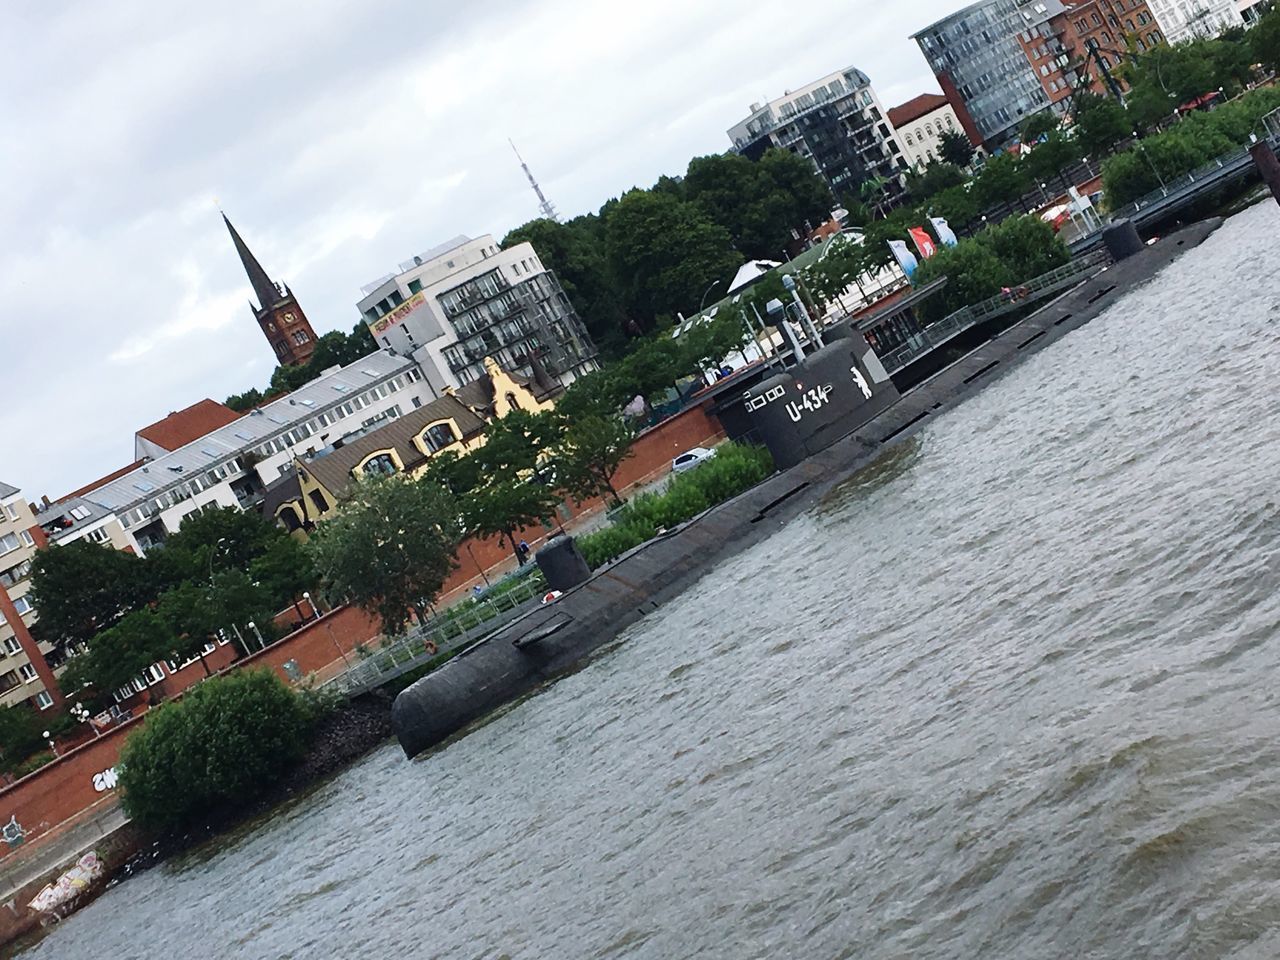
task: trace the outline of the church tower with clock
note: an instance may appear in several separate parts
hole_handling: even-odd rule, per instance
[[[261,330],[271,346],[279,364],[293,366],[305,364],[316,349],[316,336],[308,320],[287,285],[273,283],[224,213],[223,219],[260,305],[250,304]]]

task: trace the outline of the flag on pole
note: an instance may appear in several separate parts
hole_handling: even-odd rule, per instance
[[[944,246],[954,247],[959,243],[955,233],[950,227],[946,219],[941,217],[931,217],[930,221],[939,240]]]
[[[887,243],[900,267],[909,280],[913,275],[918,266],[918,260],[910,251],[904,240],[889,240]]]
[[[907,229],[909,234],[919,252],[921,258],[927,259],[936,254],[937,250],[936,244],[923,226],[918,226]]]

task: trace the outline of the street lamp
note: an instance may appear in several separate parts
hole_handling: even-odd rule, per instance
[[[312,598],[309,592],[304,592],[302,595],[304,600],[306,601],[312,614],[313,619],[319,620],[320,616],[316,606],[312,600]]]
[[[42,733],[43,738],[47,741],[49,747],[54,756],[57,757],[58,755],[55,743],[51,736],[50,731],[46,730]]]
[[[700,301],[698,313],[701,314],[704,306],[706,297],[710,292],[710,291],[723,282],[723,280],[717,279],[712,282],[705,290]]]
[[[88,709],[78,702],[72,705],[69,711],[75,719],[89,725],[95,736],[101,737],[101,731],[91,721],[91,717]]]
[[[259,644],[259,649],[265,649],[266,644],[256,624],[254,621],[250,621],[247,625],[255,636]]]

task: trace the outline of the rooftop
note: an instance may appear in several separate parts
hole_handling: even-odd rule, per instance
[[[364,296],[372,293],[388,281],[419,266],[430,262],[472,241],[471,237],[460,234],[447,241],[419,254],[409,260],[399,264],[397,273],[388,274],[362,286],[361,292]]]
[[[365,390],[413,367],[413,360],[383,351],[378,351],[354,363],[323,376],[180,448],[113,479],[92,491],[92,501],[111,510],[124,510],[157,496],[165,490],[198,476],[271,438],[278,436],[331,408],[350,400]]]
[[[137,437],[148,441],[166,451],[172,451],[240,418],[241,414],[222,404],[211,399],[204,399],[180,411],[172,412],[164,418],[137,431]]]
[[[0,480],[0,498],[6,498],[14,496],[20,492],[19,488],[10,485]]]
[[[915,97],[903,104],[889,109],[887,113],[891,125],[896,128],[900,128],[936,110],[948,105],[948,99],[940,94],[926,93]]]
[[[59,498],[54,502],[61,503],[79,497],[83,497],[102,486],[141,467],[147,462],[147,458],[141,458],[129,464],[110,473]]]

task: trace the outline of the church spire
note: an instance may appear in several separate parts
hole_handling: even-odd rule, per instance
[[[266,272],[244,242],[224,212],[223,219],[229,232],[236,250],[260,304],[259,309],[266,310],[281,298],[282,294],[268,276]]]

